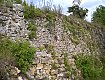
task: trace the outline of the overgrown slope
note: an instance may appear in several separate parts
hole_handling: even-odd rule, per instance
[[[9,70],[0,71],[0,76],[1,77],[6,78],[3,75],[9,73],[6,77],[7,78],[5,79],[13,80],[11,79],[16,80],[18,77],[18,80],[22,79],[35,80],[69,80],[67,79],[73,80],[71,79],[78,80],[104,80],[105,76],[103,73],[105,72],[105,68],[104,47],[105,36],[104,35],[104,27],[95,24],[89,23],[83,20],[76,18],[72,16],[65,16],[61,14],[57,14],[53,11],[47,10],[41,10],[37,8],[35,8],[31,5],[29,6],[25,4],[23,6],[19,4],[13,4],[13,7],[8,7],[0,8],[0,33],[2,34],[0,40],[0,63],[5,64],[5,62],[9,64],[13,59],[14,64],[10,66],[6,65],[5,66],[10,68]],[[2,35],[4,35],[10,39],[6,39],[2,37]],[[26,41],[24,42],[20,42],[21,40]],[[7,57],[5,61],[5,55]],[[10,60],[10,58],[12,57],[14,58]],[[3,68],[1,67],[0,66],[0,70]],[[18,67],[20,71],[17,70]],[[8,60],[9,60],[11,61],[9,63]],[[17,67],[16,69],[14,68]]]

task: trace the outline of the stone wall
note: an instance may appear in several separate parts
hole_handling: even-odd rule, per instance
[[[22,5],[18,4],[14,4],[13,7],[14,8],[7,8],[5,7],[0,10],[0,32],[1,34],[5,34],[7,36],[12,38],[10,39],[13,39],[18,38],[16,39],[21,38],[25,38],[26,39],[28,37],[27,24],[23,16],[23,12]]]
[[[7,8],[5,13],[3,10],[0,10],[0,33],[5,35],[9,37],[13,40],[18,39],[24,39],[30,42],[31,46],[34,46],[36,49],[35,58],[34,56],[33,63],[30,68],[27,72],[27,78],[23,77],[24,76],[20,76],[19,75],[18,80],[29,80],[27,79],[34,80],[74,80],[79,77],[80,77],[80,72],[76,67],[74,60],[73,55],[79,54],[80,53],[91,54],[91,52],[89,48],[87,47],[87,43],[82,38],[78,44],[73,43],[69,38],[70,37],[72,38],[73,36],[70,31],[66,31],[64,28],[63,22],[63,18],[56,17],[56,21],[54,21],[54,27],[50,25],[51,26],[46,27],[45,26],[50,22],[45,19],[47,18],[37,18],[35,19],[35,23],[37,27],[37,31],[36,32],[37,37],[35,40],[35,38],[30,40],[28,37],[28,35],[29,31],[27,29],[28,25],[28,21],[24,19],[22,6],[19,4],[15,4],[14,3],[13,8]],[[66,63],[69,65],[70,69],[70,71],[68,71],[64,68],[66,68],[65,61],[66,58],[68,62]],[[87,38],[92,39],[92,38],[91,34],[90,34],[86,36]],[[75,24],[79,24],[79,21],[76,21]],[[53,31],[51,32],[50,33],[49,27]],[[86,26],[87,27],[86,25],[82,24],[82,26]],[[73,71],[75,71],[75,74],[73,74]],[[66,74],[70,73],[69,76]],[[13,80],[15,80],[14,78]]]

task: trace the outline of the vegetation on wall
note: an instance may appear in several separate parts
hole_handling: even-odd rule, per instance
[[[8,67],[7,68],[12,65],[13,67],[13,64],[17,64],[15,65],[23,72],[21,73],[25,73],[29,67],[32,61],[32,57],[33,58],[35,53],[35,49],[32,47],[30,47],[28,42],[24,41],[19,41],[13,42],[6,38],[4,39],[0,39],[0,63],[1,67],[0,68],[2,68],[4,66]],[[3,60],[4,63],[2,63]]]
[[[105,25],[105,6],[99,5],[101,6],[97,7],[96,11],[94,11],[92,21],[96,23],[100,23],[99,24]]]
[[[101,76],[102,70],[103,66],[102,68],[102,63],[100,61],[97,57],[87,55],[79,54],[77,55],[74,56],[74,57],[77,68],[81,70],[81,74],[84,80],[99,80],[100,79],[101,80]]]
[[[10,46],[12,47],[11,51],[12,53],[15,57],[17,62],[16,62],[19,69],[24,73],[26,72],[32,62],[33,56],[34,58],[35,50],[33,47],[30,47],[28,42],[18,41],[12,44],[14,45]]]
[[[13,3],[20,4],[22,4],[22,0],[0,0],[0,5],[4,5],[3,6],[5,5],[7,7],[12,7]]]
[[[25,19],[36,19],[34,18],[43,16],[43,12],[38,8],[34,8],[36,7],[31,3],[29,6],[24,0],[23,5],[23,14]]]
[[[0,33],[0,79],[7,80],[7,73],[11,66],[16,66],[16,60],[14,55],[13,57],[11,50],[10,52],[11,46],[12,43],[7,39],[2,39],[2,35]]]
[[[28,24],[28,28],[26,28],[30,31],[29,34],[29,39],[32,39],[38,37],[36,35],[36,31],[37,29],[35,24],[31,22]]]
[[[65,76],[68,78],[70,78],[71,74],[71,69],[69,68],[71,68],[67,57],[67,53],[64,53],[64,59],[65,71],[66,71]]]

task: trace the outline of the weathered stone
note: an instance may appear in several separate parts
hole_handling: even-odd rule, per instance
[[[51,75],[57,75],[57,70],[51,70],[50,74],[51,72]]]
[[[23,80],[21,76],[20,77],[19,75],[18,80]]]
[[[43,64],[37,64],[37,68],[35,69],[39,70],[43,68]]]
[[[36,67],[34,66],[30,67],[30,68],[28,72],[28,74],[33,75],[34,75],[35,71],[36,71]]]
[[[72,32],[71,28],[70,29],[71,31],[66,31],[63,26],[64,26],[62,22],[63,18],[61,15],[61,18],[56,16],[56,20],[54,21],[54,25],[48,21],[47,20],[45,17],[41,18],[39,17],[34,20],[36,25],[37,31],[36,30],[37,39],[33,38],[35,39],[30,40],[28,34],[32,31],[27,30],[28,25],[31,21],[31,19],[28,23],[28,21],[24,19],[22,5],[18,4],[13,4],[13,10],[8,8],[7,12],[4,13],[4,10],[2,13],[0,9],[0,32],[1,34],[5,34],[6,36],[10,37],[11,40],[22,39],[29,41],[30,45],[36,48],[38,48],[43,45],[45,45],[43,50],[43,46],[42,49],[36,49],[36,52],[33,58],[32,64],[30,68],[27,72],[27,77],[31,80],[46,80],[44,79],[48,78],[48,80],[70,80],[72,79],[63,78],[65,77],[64,72],[65,74],[65,65],[64,63],[65,53],[67,53],[67,56],[66,56],[71,68],[76,70],[77,69],[76,66],[75,61],[72,56],[78,54],[76,53],[81,53],[90,54],[91,52],[89,48],[87,48],[87,43],[86,45],[85,38],[88,42],[88,38],[92,40],[92,36],[84,31],[84,34],[85,36],[78,34],[79,30],[75,31],[75,33]],[[17,77],[17,74],[21,72],[15,69],[12,69],[10,73],[10,75],[16,76],[18,79],[19,80],[27,80],[22,76]],[[76,35],[77,38],[77,35],[79,36],[80,43],[77,46],[71,39],[75,37]],[[53,62],[56,66],[53,66],[57,69],[52,70],[52,66]],[[48,45],[52,45],[54,48],[52,48],[49,50],[48,51],[49,47]],[[74,20],[77,25],[80,25],[77,20]],[[101,30],[100,32],[99,30],[100,34],[99,34],[101,37],[105,34],[101,34]],[[93,30],[91,31],[97,34],[97,31]],[[77,74],[81,74],[81,72],[77,71],[76,72]],[[50,24],[48,25],[51,25],[46,28],[45,27],[46,25]],[[100,38],[95,36],[96,40]],[[93,53],[98,53],[98,48],[96,52]],[[15,80],[14,78],[12,79],[11,77],[11,80]],[[85,27],[87,28],[86,24]],[[104,39],[101,40],[105,41]],[[70,23],[73,24],[75,23]],[[75,26],[76,28],[76,25]],[[82,27],[83,29],[83,26]],[[51,28],[48,28],[49,27]],[[53,32],[50,32],[51,31]]]
[[[13,10],[16,11],[23,11],[22,5],[20,4],[13,4]]]
[[[65,75],[62,73],[56,75],[59,77],[63,77]]]
[[[11,75],[17,76],[20,72],[20,70],[16,67],[12,68],[11,67],[10,74]]]

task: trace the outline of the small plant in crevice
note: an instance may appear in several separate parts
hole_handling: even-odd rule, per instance
[[[54,50],[54,46],[52,45],[48,45],[48,52],[51,53],[53,59],[57,58],[56,57],[56,52]]]
[[[46,49],[48,54],[52,54],[51,55],[54,60],[56,57],[56,52],[54,50],[54,46],[50,44],[44,44],[44,46]]]
[[[38,48],[40,51],[41,51],[45,50],[45,46],[43,45]]]
[[[36,38],[36,31],[37,29],[35,24],[30,22],[28,25],[28,28],[26,28],[30,31],[29,34],[29,39],[30,39]]]
[[[46,22],[48,22],[45,26],[47,29],[48,27],[48,31],[51,33],[49,34],[54,34],[55,25],[56,17],[55,13],[51,12],[47,13],[46,14]]]
[[[70,78],[71,74],[71,70],[69,62],[67,57],[67,53],[64,53],[64,63],[66,72],[65,75],[67,78]]]
[[[55,63],[55,62],[51,64],[52,68],[53,69],[57,69],[57,65]]]
[[[102,70],[102,65],[100,61],[95,57],[94,57],[87,55],[77,54],[79,55],[75,55],[74,57],[77,68],[81,70],[81,74],[84,80],[98,80],[100,77]]]
[[[55,22],[53,21],[48,21],[48,22],[45,26],[49,32],[51,34],[55,34]]]

